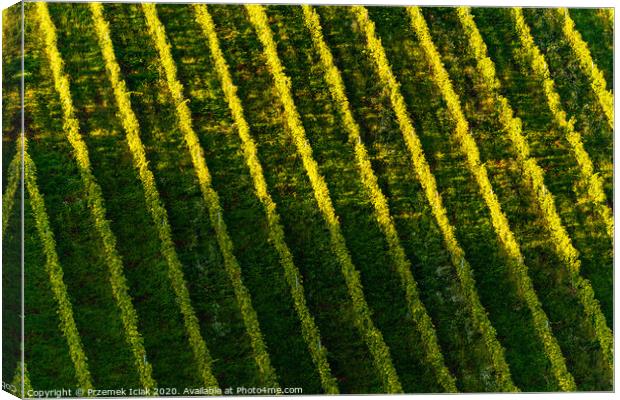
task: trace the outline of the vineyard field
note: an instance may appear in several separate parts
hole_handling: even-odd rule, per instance
[[[46,397],[46,391],[71,388],[63,397],[136,395],[275,394],[331,394],[610,391],[614,390],[613,277],[614,204],[613,9],[508,8],[25,2],[2,13],[2,125],[3,388],[20,397]]]

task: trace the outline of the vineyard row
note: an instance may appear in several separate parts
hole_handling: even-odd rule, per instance
[[[609,366],[614,366],[609,361],[613,359],[610,345],[614,342],[611,339],[612,334],[605,322],[598,302],[595,298],[590,283],[579,276],[580,266],[579,253],[574,247],[557,211],[553,195],[547,188],[544,182],[544,172],[531,155],[527,139],[523,136],[521,119],[515,117],[511,106],[507,99],[499,93],[500,82],[497,78],[493,61],[488,57],[485,45],[468,8],[458,8],[460,22],[468,36],[471,51],[476,59],[478,72],[483,79],[487,89],[492,92],[499,111],[499,120],[508,133],[513,145],[513,151],[525,174],[526,182],[530,187],[537,200],[548,230],[555,246],[556,252],[564,263],[569,272],[573,277],[572,282],[580,282],[582,286],[575,286],[589,319],[595,321],[595,332],[608,361]]]
[[[470,132],[469,124],[463,113],[458,96],[454,90],[449,76],[443,65],[439,54],[435,47],[423,15],[419,7],[409,7],[407,10],[411,18],[411,23],[414,30],[432,68],[432,77],[441,92],[450,113],[456,124],[454,133],[461,146],[461,151],[467,160],[467,164],[478,185],[480,193],[490,212],[492,223],[499,240],[510,259],[508,264],[515,278],[518,291],[529,308],[532,315],[535,328],[543,344],[552,369],[561,389],[567,391],[574,391],[576,387],[572,376],[567,369],[565,359],[551,330],[548,318],[541,305],[532,283],[519,246],[509,225],[507,217],[502,210],[498,199],[489,180],[487,169],[481,162],[478,147]]]
[[[137,328],[138,320],[136,311],[132,303],[123,269],[123,264],[117,249],[116,240],[106,215],[102,192],[92,172],[88,149],[81,135],[79,125],[71,97],[69,79],[63,70],[63,61],[57,46],[56,30],[49,14],[47,4],[43,2],[37,2],[36,8],[42,34],[44,39],[45,49],[53,75],[54,86],[59,96],[62,108],[65,134],[72,147],[86,193],[90,210],[103,246],[103,252],[109,268],[112,290],[121,314],[126,339],[131,348],[136,366],[139,372],[141,383],[146,388],[157,387],[152,377],[152,366],[146,362],[146,353],[142,337]]]
[[[316,161],[292,95],[291,80],[285,73],[263,6],[249,4],[245,9],[259,39],[284,113],[284,117],[329,232],[332,248],[341,268],[355,311],[355,323],[367,345],[386,392],[402,392],[401,384],[382,334],[374,324],[359,275],[346,244],[327,185]],[[432,70],[432,78],[439,89],[455,124],[454,134],[491,216],[496,233],[510,259],[509,265],[523,300],[527,305],[560,388],[571,392],[577,388],[535,291],[517,241],[496,196],[457,96],[419,7],[407,8],[411,24]],[[455,268],[473,320],[486,345],[499,386],[506,391],[516,391],[502,346],[478,296],[472,269],[456,236],[399,87],[373,23],[364,7],[356,6],[350,8],[364,36],[371,61],[387,91],[413,165]],[[421,337],[427,359],[444,391],[457,392],[455,379],[446,366],[432,321],[420,299],[419,291],[393,221],[387,199],[380,188],[351,109],[342,77],[324,40],[318,14],[311,6],[302,6],[304,21],[320,59],[325,80],[354,150],[361,182],[374,208],[375,217],[389,245],[388,251],[405,291],[407,303]],[[613,339],[589,281],[581,277],[579,255],[559,217],[553,195],[546,189],[543,171],[532,157],[520,123],[506,98],[499,93],[500,84],[484,42],[467,7],[456,10],[477,64],[477,69],[498,107],[499,121],[509,134],[517,159],[538,202],[558,254],[570,272],[572,281],[608,363],[613,368]],[[93,22],[133,161],[144,190],[147,204],[158,231],[161,251],[167,261],[169,278],[177,298],[195,360],[206,386],[217,387],[211,358],[192,307],[181,264],[175,250],[168,215],[158,191],[140,136],[140,128],[114,52],[109,27],[100,4],[90,3]],[[156,387],[141,336],[123,270],[123,264],[108,220],[101,190],[92,172],[87,146],[82,138],[71,97],[69,82],[56,41],[56,31],[45,2],[35,5],[55,87],[61,102],[65,133],[73,151],[109,269],[112,289],[143,387]],[[164,27],[153,4],[143,4],[143,11],[176,108],[177,122],[187,146],[216,237],[253,350],[263,384],[274,387],[279,386],[249,293],[242,280],[242,275],[224,219],[219,197],[211,184],[211,178],[176,69]],[[241,141],[244,157],[254,183],[254,189],[266,212],[270,238],[279,256],[308,348],[326,393],[339,393],[327,357],[327,350],[321,344],[320,333],[306,304],[301,275],[287,244],[276,205],[270,195],[250,129],[216,33],[215,26],[206,5],[194,5],[195,18],[205,34],[220,83]],[[66,289],[42,195],[37,190],[35,166],[24,148],[25,178],[38,232],[46,255],[46,266],[80,387],[92,388],[92,381]],[[609,235],[613,235],[613,218],[598,176],[571,119],[567,121],[544,58],[534,42],[520,8],[511,11],[521,45],[530,56],[532,68],[542,83],[552,113],[572,147],[589,197],[606,223]],[[614,121],[608,112],[610,92],[567,12],[559,10],[564,22],[564,31],[611,125]],[[18,184],[20,159],[17,155],[10,163],[7,191],[3,200],[3,213],[11,212]]]
[[[409,308],[426,349],[426,357],[435,370],[438,381],[446,392],[457,392],[455,379],[445,365],[443,355],[439,346],[435,329],[425,307],[420,299],[417,284],[411,272],[411,264],[406,255],[402,246],[390,212],[387,199],[381,190],[376,176],[373,170],[367,150],[361,139],[359,124],[354,119],[340,72],[334,63],[333,56],[324,39],[318,14],[310,5],[303,5],[304,19],[312,38],[314,47],[319,54],[327,83],[334,101],[338,106],[345,127],[348,132],[349,140],[353,145],[361,180],[374,207],[375,217],[388,241],[390,255],[399,274],[404,288]]]
[[[131,107],[130,97],[121,74],[120,68],[117,62],[109,32],[109,27],[103,16],[103,9],[100,4],[92,3],[91,9],[97,32],[99,43],[106,65],[107,72],[114,90],[115,98],[118,106],[130,149],[143,186],[147,203],[151,216],[157,227],[160,240],[161,251],[165,258],[168,265],[168,274],[184,319],[185,327],[200,376],[207,387],[217,387],[217,382],[212,372],[210,355],[200,332],[199,323],[191,304],[182,269],[172,242],[167,213],[162,204],[155,183],[154,177],[148,166],[144,147],[140,138],[140,130],[138,121]]]
[[[250,128],[245,118],[242,103],[236,93],[237,89],[232,80],[227,62],[221,49],[212,18],[206,6],[201,4],[194,5],[196,19],[208,40],[212,58],[221,83],[222,88],[242,142],[243,150],[247,164],[253,179],[256,194],[263,204],[269,225],[269,234],[279,255],[291,293],[298,316],[301,322],[302,333],[320,376],[323,388],[326,393],[337,394],[339,390],[327,359],[327,351],[325,347],[320,345],[320,333],[306,304],[301,274],[295,264],[290,250],[285,240],[285,236],[275,204],[268,191],[267,185],[258,156],[258,150],[250,132]]]
[[[607,204],[606,196],[603,190],[603,180],[595,171],[591,159],[584,146],[581,134],[574,127],[574,118],[567,119],[567,114],[561,104],[561,100],[554,83],[547,63],[541,51],[535,43],[527,23],[520,8],[512,8],[511,13],[517,34],[522,47],[529,59],[531,68],[535,75],[540,81],[544,90],[549,108],[553,115],[555,122],[564,134],[571,147],[580,169],[581,181],[576,189],[576,193],[582,193],[585,198],[591,202],[606,224],[608,236],[613,238],[614,224],[612,211]]]

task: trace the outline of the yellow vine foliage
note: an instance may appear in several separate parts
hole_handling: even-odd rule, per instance
[[[91,375],[89,369],[87,359],[73,315],[73,309],[63,277],[63,270],[60,264],[56,250],[56,244],[47,213],[43,197],[38,188],[35,166],[26,149],[27,143],[24,138],[24,145],[23,149],[25,186],[29,194],[29,201],[33,213],[38,234],[42,245],[46,260],[45,266],[48,274],[53,296],[57,304],[57,310],[60,321],[60,327],[67,341],[71,358],[73,362],[79,387],[86,391],[93,388]],[[22,154],[21,138],[18,144],[18,155]]]
[[[516,281],[519,295],[527,305],[532,315],[533,323],[537,333],[542,342],[554,375],[561,389],[565,391],[575,391],[576,387],[573,377],[567,370],[566,362],[558,343],[551,330],[548,318],[542,307],[532,283],[519,246],[510,227],[509,223],[489,180],[486,168],[481,162],[477,145],[469,130],[469,124],[463,113],[458,96],[454,90],[449,75],[444,67],[439,53],[434,44],[424,17],[419,7],[408,7],[407,10],[410,17],[412,26],[425,53],[432,70],[432,78],[440,90],[450,113],[456,124],[455,135],[461,146],[461,151],[467,159],[468,166],[478,185],[481,194],[490,212],[493,226],[501,244],[510,258],[508,265]]]
[[[92,173],[88,150],[79,130],[79,124],[76,118],[70,91],[70,86],[68,78],[63,70],[63,63],[61,55],[57,48],[56,29],[51,19],[46,2],[37,2],[36,7],[39,19],[41,32],[45,42],[47,55],[53,75],[54,85],[59,97],[62,109],[65,134],[72,147],[82,181],[86,190],[87,201],[98,233],[102,242],[102,250],[109,268],[112,291],[120,311],[126,339],[134,356],[134,360],[143,386],[149,388],[157,387],[153,379],[151,365],[145,362],[146,356],[142,338],[137,327],[137,315],[128,292],[128,288],[124,274],[122,262],[116,247],[116,239],[106,218],[106,212],[101,189]]]
[[[586,189],[584,193],[594,206],[606,225],[609,237],[613,238],[614,224],[612,212],[607,203],[603,187],[603,179],[594,171],[594,167],[589,155],[585,149],[580,132],[575,131],[573,119],[567,120],[567,114],[562,108],[560,96],[557,92],[544,56],[536,45],[520,8],[512,8],[511,13],[518,36],[522,47],[530,60],[532,70],[538,79],[542,82],[548,105],[556,123],[562,130],[571,147],[580,169],[582,184]]]
[[[556,8],[555,10],[561,20],[564,37],[569,44],[582,70],[589,80],[592,89],[598,100],[612,130],[614,126],[614,118],[613,95],[611,91],[607,89],[607,84],[602,73],[592,58],[589,48],[579,32],[576,28],[567,8]]]
[[[108,74],[113,88],[122,124],[126,132],[127,141],[137,170],[144,189],[147,207],[157,228],[161,244],[161,252],[168,265],[168,274],[182,314],[189,341],[199,372],[203,379],[203,383],[208,387],[218,387],[217,382],[211,370],[212,360],[200,331],[198,319],[192,307],[181,264],[178,258],[171,236],[171,230],[168,220],[167,213],[160,199],[153,175],[149,168],[144,148],[139,135],[140,131],[138,120],[132,109],[129,95],[118,64],[115,55],[108,24],[104,18],[102,5],[98,3],[91,3],[90,5],[95,29]]]
[[[614,24],[614,13],[615,9],[610,7],[611,8],[601,8],[597,10],[597,15],[598,13],[599,18],[601,18],[606,25],[606,28],[613,32]]]
[[[293,257],[285,240],[285,236],[275,204],[268,191],[267,185],[259,159],[256,145],[251,135],[249,126],[245,117],[241,101],[237,95],[237,88],[232,79],[227,62],[221,49],[212,18],[205,4],[195,4],[194,8],[196,20],[201,27],[208,41],[211,54],[222,88],[242,143],[242,148],[246,162],[253,180],[256,195],[264,206],[269,226],[269,237],[278,253],[293,300],[296,311],[301,322],[302,333],[319,374],[325,394],[338,394],[339,390],[327,359],[327,349],[321,345],[320,333],[307,306],[300,272],[294,263]]]
[[[554,244],[557,253],[576,282],[580,282],[581,286],[574,286],[580,291],[579,296],[590,321],[594,321],[596,335],[605,353],[608,360],[612,360],[611,354],[612,334],[607,326],[598,301],[594,299],[593,291],[588,281],[579,277],[581,264],[578,251],[574,247],[557,211],[552,193],[546,187],[544,181],[544,172],[534,158],[530,157],[530,150],[526,139],[523,134],[521,120],[516,117],[507,99],[499,93],[500,82],[496,74],[494,63],[488,56],[486,46],[468,7],[460,7],[457,12],[461,24],[467,36],[471,52],[475,56],[477,63],[477,71],[481,75],[486,86],[493,96],[499,113],[499,120],[511,139],[516,158],[525,174],[527,183],[531,188],[539,204],[541,212]]]
[[[2,198],[2,234],[4,235],[14,206],[16,193],[20,182],[21,174],[22,155],[21,151],[17,151],[17,152],[9,164],[7,172],[7,186],[4,194]],[[18,144],[17,148],[21,148],[21,144]]]
[[[304,128],[293,99],[290,79],[285,73],[277,52],[276,46],[263,7],[259,5],[246,5],[248,16],[258,35],[269,68],[272,74],[277,92],[285,110],[284,116],[294,142],[312,186],[316,200],[329,229],[332,248],[340,264],[353,304],[355,312],[355,322],[371,353],[375,367],[379,373],[385,389],[389,393],[395,393],[402,392],[402,387],[392,362],[390,353],[381,333],[374,325],[369,308],[364,296],[359,274],[354,265],[342,234],[338,218],[333,207],[328,188],[324,179],[319,170],[317,162],[313,158],[311,146],[306,137]]]
[[[378,185],[377,177],[374,173],[365,145],[361,142],[360,129],[353,116],[340,72],[334,63],[332,54],[324,39],[319,17],[315,10],[310,5],[302,5],[305,25],[310,32],[314,47],[319,54],[326,81],[333,99],[337,105],[342,118],[343,124],[349,135],[349,141],[353,144],[358,167],[364,187],[374,207],[375,217],[387,240],[389,248],[389,253],[397,270],[406,294],[407,303],[414,320],[417,324],[426,353],[426,358],[434,369],[438,381],[446,392],[457,392],[455,379],[445,365],[444,358],[439,345],[433,323],[420,299],[417,284],[411,272],[411,264],[406,255],[402,246],[389,210],[388,201]]]
[[[370,20],[366,8],[362,6],[354,6],[350,8],[365,36],[370,57],[373,61],[380,79],[389,91],[389,96],[407,147],[410,152],[414,169],[422,186],[435,218],[440,229],[468,302],[475,326],[481,334],[489,352],[497,381],[502,390],[511,392],[518,391],[512,380],[508,364],[505,359],[504,350],[497,338],[496,331],[492,326],[487,314],[479,299],[472,270],[465,258],[465,254],[455,236],[454,229],[449,220],[434,178],[424,154],[421,142],[414,129],[413,124],[408,114],[403,96],[400,91],[399,84],[391,69],[381,42],[376,36],[374,23]]]
[[[232,282],[236,298],[240,307],[245,326],[251,341],[256,361],[264,383],[272,387],[278,387],[277,376],[272,366],[266,346],[263,339],[257,316],[252,304],[250,293],[242,282],[240,266],[234,254],[232,241],[229,236],[225,223],[222,217],[223,212],[218,195],[211,185],[211,178],[198,137],[192,128],[191,113],[183,94],[183,86],[178,80],[176,74],[176,66],[172,57],[169,43],[167,42],[165,30],[158,17],[154,4],[144,3],[143,7],[150,33],[160,54],[160,61],[164,68],[168,87],[175,103],[179,127],[183,134],[190,153],[201,191],[207,206],[210,219],[216,233],[216,237],[224,259],[225,268]]]
[[[12,383],[17,389],[15,395],[23,399],[28,397],[28,392],[33,390],[26,364],[19,361]],[[22,364],[23,366],[23,376],[22,373]],[[23,377],[23,383],[22,380],[22,375]]]

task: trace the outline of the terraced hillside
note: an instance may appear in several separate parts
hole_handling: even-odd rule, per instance
[[[458,8],[58,3],[25,3],[24,141],[20,138],[21,21],[19,5],[3,12],[3,274],[4,278],[3,379],[20,393],[20,375],[26,376],[25,396],[44,396],[47,390],[72,388],[72,395],[111,395],[117,390],[146,389],[146,394],[187,395],[215,393],[254,394],[606,391],[613,390],[613,16],[608,9]],[[21,154],[24,161],[25,340],[23,372],[20,351]]]

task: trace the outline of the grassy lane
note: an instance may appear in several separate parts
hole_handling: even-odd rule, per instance
[[[77,299],[75,303],[89,306],[93,321],[86,327],[77,326],[84,337],[85,349],[99,349],[98,361],[89,355],[93,365],[93,375],[95,383],[104,387],[126,387],[138,384],[131,373],[137,365],[140,379],[145,386],[150,386],[150,365],[145,363],[142,339],[137,329],[136,315],[129,295],[122,262],[116,247],[116,240],[107,217],[101,190],[94,177],[87,147],[82,136],[72,100],[69,79],[63,69],[63,60],[57,46],[57,33],[45,3],[38,3],[34,6],[42,40],[37,48],[44,49],[47,60],[42,65],[41,74],[44,78],[46,101],[38,101],[50,106],[54,111],[45,113],[41,106],[39,114],[42,118],[37,122],[38,132],[46,132],[31,142],[32,157],[43,175],[48,174],[54,178],[41,183],[43,194],[49,194],[51,190],[61,191],[56,198],[45,196],[51,203],[52,199],[61,204],[49,204],[50,213],[73,211],[70,206],[74,206],[80,215],[66,215],[62,221],[63,231],[58,233],[57,242],[67,246],[86,244],[98,250],[85,248],[74,252],[75,263],[70,266],[64,261],[60,261],[67,267],[65,272],[76,274],[73,281],[68,277],[70,292],[83,291],[85,298]],[[128,341],[130,354],[123,353],[126,347],[114,341],[123,336]],[[97,376],[94,365],[103,370],[114,366],[114,371]],[[107,271],[100,270],[102,276],[96,276],[92,267],[107,265]],[[87,329],[95,332],[99,330],[111,330],[107,335],[101,333],[90,336]],[[49,152],[56,144],[63,147],[59,154]],[[111,295],[116,302],[115,306],[102,296]],[[79,173],[80,182],[67,180]],[[121,350],[113,352],[106,346],[111,343],[115,344],[112,348]],[[88,271],[83,270],[85,265],[91,266]],[[69,193],[62,195],[62,187]],[[118,364],[126,367],[119,371]],[[90,337],[91,343],[87,342],[86,337]],[[131,359],[131,365],[124,364]],[[56,132],[62,132],[60,138]],[[110,282],[110,286],[101,283]],[[109,303],[110,309],[104,309]],[[45,125],[45,130],[38,128]],[[68,169],[65,174],[61,169]],[[55,168],[61,171],[48,170]],[[72,288],[71,282],[77,286]]]
[[[196,177],[191,158],[178,126],[174,104],[168,90],[163,69],[159,65],[157,49],[149,34],[142,10],[139,5],[119,5],[104,6],[104,16],[108,23],[117,61],[131,97],[131,107],[140,125],[140,138],[145,149],[161,200],[165,205],[175,249],[183,269],[192,306],[200,323],[200,330],[213,361],[212,372],[221,386],[258,385],[258,372],[252,357],[252,351],[228,275],[223,267],[223,260]],[[176,363],[166,365],[171,369],[176,368]],[[199,370],[191,376],[199,376]],[[129,35],[124,31],[129,27]]]
[[[254,141],[252,127],[248,125],[244,115],[245,106],[236,95],[228,67],[222,64],[225,60],[208,10],[203,6],[193,9],[166,6],[157,8],[171,40],[174,58],[177,62],[179,76],[192,100],[189,105],[193,113],[194,125],[200,136],[213,177],[213,185],[221,197],[228,228],[235,240],[235,248],[244,248],[236,253],[244,272],[244,281],[251,293],[272,361],[283,386],[302,385],[305,391],[321,392],[322,385],[324,391],[333,392],[338,390],[328,364],[326,346],[318,346],[321,337],[306,305],[303,282],[286,241],[278,210],[269,193]],[[317,367],[313,366],[313,361],[319,366],[321,386],[318,381]],[[298,315],[290,313],[293,308]],[[233,116],[227,109],[233,110]]]
[[[230,65],[233,81],[239,85],[238,95],[245,107],[246,115],[256,141],[261,164],[265,166],[265,177],[274,200],[279,208],[285,233],[297,264],[301,270],[309,307],[322,334],[323,343],[330,352],[330,363],[342,392],[378,392],[382,390],[366,347],[353,323],[354,313],[339,265],[331,249],[327,228],[324,224],[310,185],[283,121],[280,111],[281,107],[274,89],[270,72],[266,67],[260,44],[243,10],[237,7],[215,6],[209,8],[214,18],[224,55]]]
[[[566,229],[581,257],[581,272],[584,277],[590,279],[608,324],[612,322],[611,268],[613,257],[611,242],[606,233],[606,227],[599,218],[592,218],[595,212],[589,203],[580,202],[579,197],[573,190],[573,183],[579,180],[579,170],[563,133],[555,127],[552,116],[547,107],[535,107],[534,103],[542,104],[546,102],[542,88],[537,80],[530,79],[529,65],[522,52],[513,29],[510,14],[502,9],[492,13],[478,8],[472,10],[477,25],[487,46],[490,57],[495,63],[503,94],[511,104],[516,116],[522,120],[524,133],[528,140],[532,156],[544,170],[549,191],[554,194],[557,209]],[[509,47],[504,43],[513,43]],[[537,110],[533,113],[527,110]]]
[[[106,72],[92,23],[91,14],[87,5],[71,5],[49,6],[59,29],[60,49],[66,61],[65,68],[78,83],[73,91],[74,102],[83,131],[90,133],[83,138],[90,150],[94,176],[101,185],[112,228],[118,240],[118,250],[124,262],[129,291],[138,315],[139,329],[143,337],[147,356],[146,361],[153,367],[155,380],[161,385],[171,386],[175,383],[183,385],[196,382],[186,378],[192,376],[193,369],[188,366],[192,360],[191,353],[184,344],[185,332],[168,278],[166,264],[160,253],[156,230],[148,213],[141,184],[131,162],[131,154],[125,140],[124,132],[116,115],[115,100],[109,81],[100,79]],[[167,365],[178,362],[174,360],[181,360],[183,366],[170,371]]]
[[[451,9],[434,9],[425,11],[433,37],[458,94],[463,104],[463,109],[479,146],[481,157],[490,173],[494,189],[506,214],[515,235],[519,239],[524,258],[537,293],[550,320],[551,327],[570,366],[585,366],[570,371],[576,378],[578,389],[607,387],[606,373],[592,363],[590,326],[584,316],[584,311],[570,286],[570,279],[567,270],[572,265],[562,262],[556,252],[556,245],[546,226],[547,222],[542,214],[530,185],[526,183],[531,175],[525,172],[515,158],[514,145],[504,125],[500,123],[494,95],[489,91],[487,83],[482,79],[465,34],[461,27],[455,11]],[[454,26],[460,26],[455,34]]]
[[[284,71],[284,67],[281,62],[265,10],[261,5],[245,5],[247,15],[255,29],[262,46],[266,61],[272,75],[279,99],[284,109],[283,114],[295,146],[301,158],[302,164],[313,188],[313,192],[328,228],[333,251],[339,261],[355,311],[355,325],[360,331],[371,353],[374,365],[381,380],[385,391],[389,393],[398,393],[402,391],[402,387],[399,376],[394,367],[390,350],[384,340],[382,333],[375,325],[361,283],[359,270],[353,263],[352,257],[341,228],[339,217],[334,208],[329,189],[325,180],[314,157],[312,147],[308,139],[298,110],[293,97],[291,79]]]
[[[432,383],[438,379],[431,365],[426,362],[427,354],[412,312],[415,303],[408,303],[400,278],[401,259],[395,260],[395,252],[384,235],[382,226],[378,223],[371,197],[361,178],[357,159],[352,144],[358,141],[348,140],[347,128],[342,124],[337,106],[332,100],[329,87],[324,79],[324,69],[317,53],[307,45],[311,38],[303,20],[303,14],[299,8],[271,7],[267,9],[282,62],[292,81],[293,94],[321,173],[325,177],[343,228],[343,233],[351,252],[354,263],[358,266],[369,305],[374,313],[377,326],[383,333],[394,359],[395,365],[406,392],[431,392],[455,390],[454,383],[448,382],[448,387]],[[439,361],[439,368],[443,367],[443,361]]]
[[[575,118],[575,130],[581,133],[584,146],[590,157],[596,171],[601,171],[600,174],[604,181],[604,189],[609,202],[613,201],[612,183],[613,165],[613,130],[610,125],[613,121],[613,95],[607,91],[607,86],[605,82],[599,83],[602,89],[595,92],[592,87],[589,75],[583,71],[583,62],[587,64],[589,68],[594,68],[593,61],[582,61],[576,56],[563,31],[565,22],[558,12],[550,9],[533,9],[527,8],[522,10],[525,19],[530,27],[534,41],[544,56],[557,91],[560,96],[563,107],[569,117]],[[602,102],[597,93],[603,95]]]
[[[609,88],[613,89],[613,32],[610,28],[609,30],[605,20],[600,15],[606,13],[601,9],[584,8],[571,8],[569,11],[571,17],[575,23],[575,27],[580,33],[588,46],[594,61],[601,70]]]
[[[459,149],[459,143],[453,140],[454,125],[443,103],[441,94],[435,89],[425,56],[413,32],[406,32],[409,21],[404,10],[372,8],[370,17],[377,22],[378,34],[383,40],[388,60],[392,60],[394,72],[400,82],[407,107],[412,116],[442,197],[458,241],[462,245],[475,274],[481,302],[489,313],[490,321],[506,349],[506,360],[514,376],[515,384],[525,390],[531,387],[545,388],[549,386],[555,388],[550,377],[545,376],[547,364],[545,355],[531,322],[531,315],[519,297],[512,282],[507,262],[492,226],[489,212],[478,192],[476,182],[468,170],[466,161]],[[392,26],[403,26],[403,30],[391,31],[385,31]],[[519,321],[519,330],[515,329],[515,320]],[[498,289],[498,281],[503,283],[502,289]],[[499,291],[505,295],[496,296]],[[401,57],[404,52],[409,57]]]

